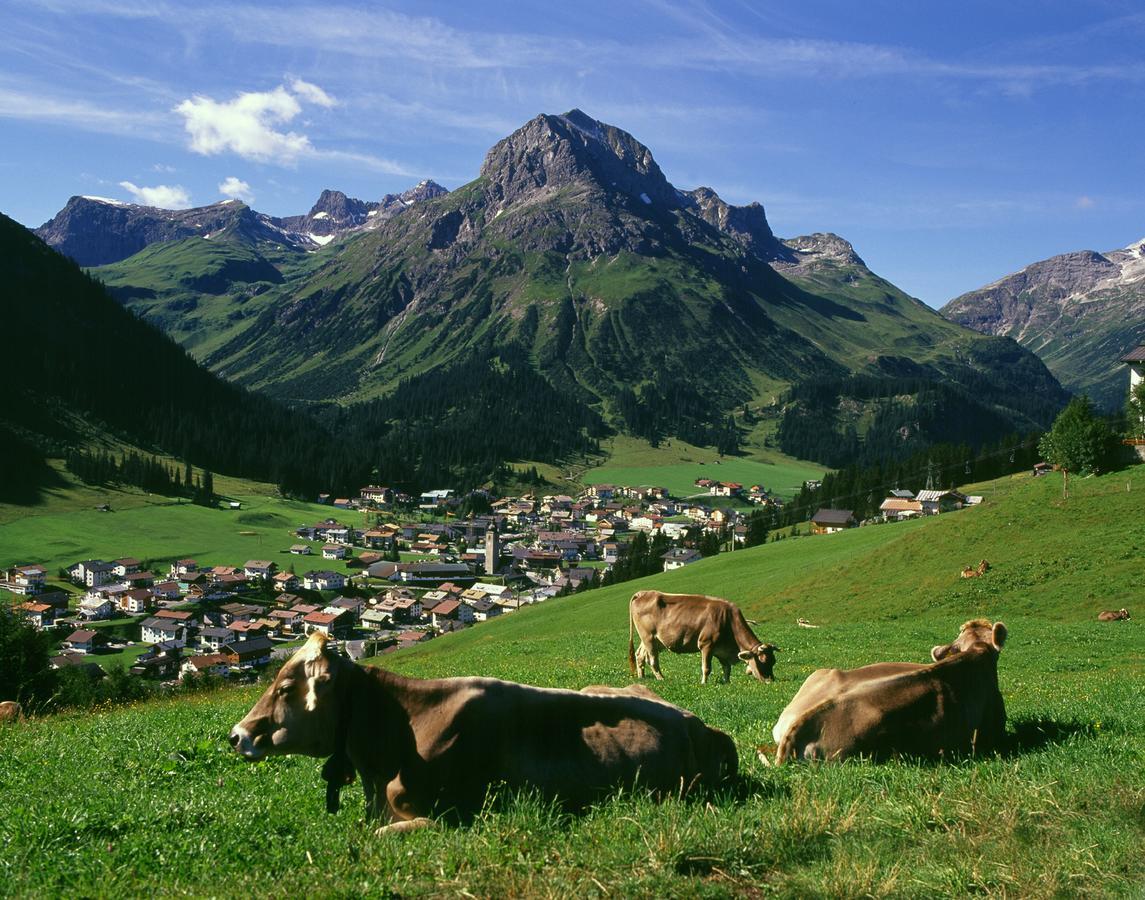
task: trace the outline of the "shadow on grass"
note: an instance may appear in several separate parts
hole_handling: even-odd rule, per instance
[[[1007,743],[1002,755],[1006,757],[1013,757],[1040,750],[1049,746],[1063,743],[1077,736],[1095,737],[1098,731],[1092,723],[1079,722],[1075,720],[1063,721],[1035,717],[1031,718],[1012,719],[1010,723],[1014,732],[1008,735]]]

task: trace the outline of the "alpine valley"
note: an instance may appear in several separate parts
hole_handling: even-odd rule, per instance
[[[216,374],[294,405],[392,401],[398,392],[432,394],[438,421],[464,408],[495,408],[498,383],[476,378],[475,371],[503,372],[552,392],[561,428],[620,429],[654,441],[674,435],[699,444],[716,445],[749,406],[777,420],[779,445],[788,453],[834,464],[832,447],[867,440],[902,456],[939,440],[979,445],[1012,432],[1045,428],[1068,396],[1040,359],[1008,337],[981,334],[948,320],[870,271],[848,242],[830,233],[779,240],[759,203],[733,207],[708,188],[681,190],[669,183],[646,146],[620,129],[573,110],[563,115],[539,115],[489,149],[476,179],[449,193],[431,181],[371,203],[326,190],[308,215],[267,217],[236,201],[178,212],[76,197],[36,234],[89,269],[124,306],[159,327]],[[402,414],[392,403],[374,413],[393,422]],[[512,428],[512,416],[487,422],[490,429]]]
[[[1032,264],[989,285],[951,300],[940,312],[949,319],[985,334],[1010,336],[1038,355],[1071,392],[1086,393],[1100,406],[1115,411],[1125,402],[1125,372],[1120,356],[1145,342],[1145,240],[1138,240],[1124,248],[1100,253],[1090,250],[1067,253]]]

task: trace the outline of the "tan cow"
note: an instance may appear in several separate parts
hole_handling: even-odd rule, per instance
[[[630,601],[630,627],[629,660],[632,675],[644,678],[645,664],[650,662],[654,677],[663,679],[659,664],[659,652],[662,647],[674,653],[701,653],[701,683],[707,684],[713,655],[723,666],[723,681],[729,682],[732,664],[738,659],[745,662],[749,672],[760,681],[772,682],[777,646],[760,642],[737,606],[724,599],[702,595],[670,594],[652,590],[635,592]],[[635,646],[634,631],[640,635],[640,647]]]
[[[1008,634],[1005,625],[980,619],[965,623],[953,643],[932,648],[932,664],[882,663],[851,670],[822,669],[812,674],[780,717],[773,731],[777,763],[795,759],[836,760],[858,755],[880,758],[896,755],[939,757],[954,753],[989,752],[1000,747],[1005,735],[1005,710],[997,679],[997,659]]]
[[[976,569],[970,566],[964,567],[960,575],[961,578],[970,578],[979,577],[985,574],[989,570],[990,566],[987,560],[982,559]]]
[[[2,701],[0,704],[0,723],[17,722],[23,720],[23,710],[21,704],[16,701]]]
[[[1130,620],[1130,615],[1126,607],[1116,611],[1104,611],[1098,614],[1098,620],[1104,622],[1126,620]]]
[[[334,651],[322,635],[316,634],[283,666],[270,687],[230,733],[232,747],[250,761],[287,753],[326,757],[327,809],[337,811],[339,789],[360,774],[366,800],[366,816],[391,822],[386,829],[407,830],[431,824],[430,817],[445,814],[464,820],[480,810],[491,786],[503,783],[512,789],[532,789],[575,810],[620,787],[634,787],[662,795],[684,792],[698,784],[713,785],[736,773],[737,758],[730,738],[684,710],[639,691],[604,688],[588,693],[540,688],[486,678],[411,679],[377,668],[362,668]]]

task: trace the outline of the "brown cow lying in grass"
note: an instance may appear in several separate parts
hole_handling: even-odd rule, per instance
[[[1130,620],[1130,615],[1126,607],[1116,611],[1104,611],[1098,614],[1098,620],[1104,622],[1113,621]]]
[[[777,745],[776,762],[803,759],[838,760],[853,756],[880,758],[901,755],[933,758],[968,752],[989,752],[1000,747],[1005,737],[1005,710],[997,679],[997,659],[1008,634],[1004,624],[979,619],[964,623],[955,642],[932,649],[932,664],[882,663],[851,670],[821,669],[811,675],[782,713],[772,733]]]
[[[969,566],[964,567],[960,575],[961,578],[970,578],[979,577],[985,574],[989,570],[990,566],[987,560],[983,559],[977,568]]]
[[[737,659],[746,663],[749,673],[761,681],[772,682],[777,646],[760,642],[738,607],[724,599],[702,595],[670,594],[652,590],[635,592],[630,601],[630,626],[629,663],[632,674],[643,678],[647,661],[657,679],[663,679],[659,664],[659,649],[665,648],[674,653],[701,653],[701,683],[707,684],[713,656],[719,660],[723,669],[723,682],[728,683],[732,666]],[[640,646],[635,646],[634,631],[640,635]]]
[[[23,719],[23,710],[21,704],[16,701],[2,701],[0,704],[0,723],[13,722],[17,722]]]
[[[284,753],[326,757],[327,809],[338,809],[338,791],[358,773],[365,793],[367,817],[389,821],[388,829],[407,830],[431,824],[430,816],[449,814],[465,819],[480,810],[492,785],[534,790],[575,810],[620,787],[647,789],[660,796],[685,792],[699,784],[713,786],[737,772],[737,756],[731,739],[688,712],[659,699],[647,689],[588,688],[588,693],[540,688],[486,678],[411,679],[381,669],[361,667],[333,651],[317,633],[281,669],[271,686],[230,733],[232,747],[250,761]]]

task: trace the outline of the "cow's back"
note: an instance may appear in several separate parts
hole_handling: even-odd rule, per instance
[[[698,652],[700,638],[712,640],[729,629],[728,622],[732,607],[727,600],[701,595],[669,594],[653,590],[635,592],[630,602],[630,615],[642,638],[654,638],[672,652]]]
[[[704,753],[714,741],[724,760],[728,749],[698,717],[666,702],[625,694],[591,694],[533,687],[490,679],[458,679],[458,691],[449,698],[449,717],[424,715],[411,720],[419,751],[440,787],[439,802],[465,809],[481,805],[487,785],[502,782],[512,787],[534,789],[579,807],[618,787],[634,785],[660,792],[675,791],[697,780],[715,779]]]

